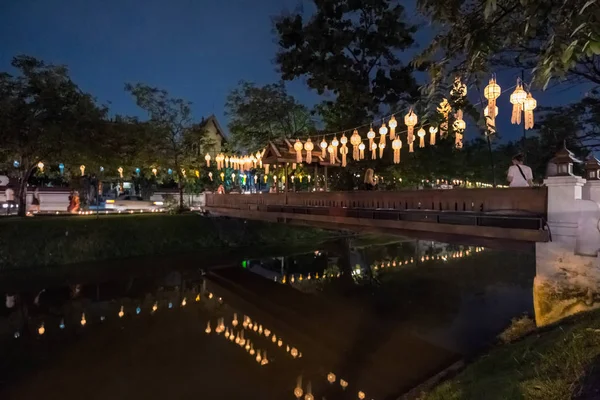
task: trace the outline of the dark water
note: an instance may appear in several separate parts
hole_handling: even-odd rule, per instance
[[[535,268],[534,255],[420,241],[407,241],[381,245],[377,239],[362,239],[345,239],[306,251],[286,250],[275,256],[244,260],[222,268],[200,255],[182,265],[166,258],[161,269],[132,268],[126,272],[64,280],[46,288],[38,283],[5,284],[0,319],[0,399],[37,399],[45,397],[67,399],[188,399],[293,399],[296,386],[306,394],[309,386],[315,399],[358,399],[363,393],[367,399],[392,399],[461,358],[473,355],[496,341],[497,334],[510,323],[511,318],[533,312],[532,289]]]

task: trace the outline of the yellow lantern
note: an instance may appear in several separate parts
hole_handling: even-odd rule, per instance
[[[352,144],[353,148],[353,158],[356,162],[360,159],[359,150],[359,145],[360,145],[362,141],[360,135],[359,135],[357,130],[355,129],[350,139],[350,143]]]
[[[444,98],[437,109],[437,110],[443,117],[443,121],[440,125],[440,134],[441,136],[445,136],[447,134],[448,130],[448,120],[449,114],[451,110],[451,107],[448,101]]]
[[[395,130],[397,126],[397,120],[396,120],[394,115],[393,114],[388,123],[390,130],[390,138],[391,140],[395,139],[396,135],[395,134]]]
[[[87,322],[86,320],[85,313],[82,313],[81,320],[80,319],[80,324],[83,326],[85,326]]]
[[[533,111],[537,106],[537,101],[532,97],[531,93],[528,93],[523,105],[523,108],[525,116],[525,129],[532,129],[534,125],[534,116]]]
[[[359,158],[360,160],[364,159],[364,151],[366,147],[364,143],[361,140],[361,142],[358,147],[359,147]]]
[[[399,136],[396,136],[394,140],[392,142],[392,148],[394,152],[394,163],[396,164],[400,163],[400,153],[402,146],[402,142]]]
[[[495,126],[496,110],[496,99],[500,96],[501,92],[501,88],[496,82],[495,78],[493,77],[489,80],[489,84],[485,87],[484,91],[484,95],[488,100],[488,113],[487,117],[491,121],[489,125],[493,128]]]
[[[430,145],[435,145],[436,141],[436,134],[438,130],[438,128],[434,126],[430,126],[429,128],[430,136]]]
[[[205,330],[206,335],[207,334],[210,334],[212,330],[211,329],[210,322],[211,321],[207,322],[207,326]],[[227,333],[228,335],[228,332]]]
[[[367,132],[367,137],[369,140],[369,148],[372,148],[372,146],[374,139],[376,135],[372,127],[371,125],[371,127],[368,133]]]
[[[320,144],[321,149],[322,153],[321,157],[324,159],[326,158],[328,145],[323,136],[323,139],[321,143]]]
[[[463,97],[467,95],[467,87],[463,82],[462,84],[461,78],[457,76],[454,81],[453,87],[450,92],[451,96],[458,97]]]
[[[44,171],[44,163],[40,161],[37,165],[37,166],[42,174]]]
[[[237,174],[233,173],[232,172],[231,177],[232,182],[236,181],[235,180],[236,175]]]
[[[299,139],[297,139],[293,147],[295,147],[294,148],[296,155],[296,162],[298,163],[302,163],[303,160],[302,155],[303,146],[302,141],[301,143]]]
[[[376,153],[378,146],[375,142],[371,143],[371,159],[374,160],[377,158],[377,154]]]
[[[514,91],[510,96],[510,101],[513,105],[511,121],[512,124],[521,124],[521,114],[523,110],[523,105],[527,97],[527,94],[523,88],[521,83],[519,79],[517,81],[517,85]]]
[[[384,143],[385,145],[386,140],[386,136],[388,132],[388,130],[385,124],[385,122],[382,122],[382,124],[379,130],[380,138],[380,143]]]
[[[82,165],[79,167],[81,172],[81,176],[84,176],[85,174],[85,167],[86,169],[85,165]]]
[[[206,166],[209,167],[210,167],[210,165],[211,157],[209,153],[207,153],[204,158],[205,158],[206,162]]]
[[[313,163],[312,162],[312,152],[314,149],[314,145],[309,137],[304,144],[304,149],[306,152],[306,162],[309,164]]]
[[[122,318],[124,315],[124,307],[122,306],[121,305],[120,310],[118,314],[119,318]]]
[[[333,146],[331,145],[330,144],[327,148],[327,150],[329,153],[330,160],[330,164],[335,164],[335,158],[336,160],[335,154],[335,150]]]
[[[419,147],[421,148],[425,147],[425,145],[424,138],[426,134],[425,130],[421,127],[418,132],[417,134],[420,139]]]
[[[358,394],[358,398],[361,400],[365,399],[366,397],[365,393],[361,391],[359,391]]]
[[[406,113],[405,119],[404,119],[408,129],[407,140],[410,145],[414,140],[414,127],[417,123],[418,122],[418,118],[416,114],[414,113],[412,108],[411,107],[407,115]]]
[[[38,329],[38,333],[39,335],[43,335],[45,332],[45,327],[43,322]]]
[[[195,175],[198,179],[200,177],[200,173],[199,170],[198,170],[193,171],[195,172]]]
[[[332,384],[333,383],[336,381],[336,375],[332,372],[330,372],[327,376],[327,381]]]
[[[381,142],[381,144],[380,142],[378,146],[379,148],[379,157],[382,158],[383,158],[383,152],[386,146],[385,142]]]
[[[342,167],[346,167],[347,163],[347,159],[348,149],[346,145],[348,141],[347,137],[343,134],[340,140],[341,145],[340,152],[340,153],[342,157]]]

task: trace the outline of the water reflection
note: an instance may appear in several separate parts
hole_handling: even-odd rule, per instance
[[[122,278],[5,293],[0,322],[2,349],[0,356],[0,398],[30,399],[60,393],[62,398],[180,398],[194,395],[209,398],[291,398],[301,392],[301,398],[353,399],[360,398],[387,399],[413,386],[465,354],[469,354],[490,342],[512,317],[531,310],[531,289],[535,268],[529,255],[504,253],[481,248],[413,241],[380,245],[348,239],[302,254],[245,260],[242,265],[210,271],[207,275],[195,269],[173,269],[161,274],[130,275]]]

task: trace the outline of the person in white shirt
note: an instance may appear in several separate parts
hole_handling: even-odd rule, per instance
[[[531,168],[523,164],[523,154],[516,154],[512,159],[512,165],[508,168],[507,178],[510,187],[526,187],[533,186],[533,176]]]
[[[6,211],[7,209],[7,216],[10,212],[11,207],[14,207],[15,203],[14,191],[11,186],[7,186],[5,190],[5,194],[7,206]]]

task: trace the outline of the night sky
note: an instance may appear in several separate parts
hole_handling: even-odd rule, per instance
[[[103,0],[0,0],[0,71],[9,70],[11,58],[17,54],[28,54],[52,63],[68,65],[74,81],[104,104],[110,103],[111,113],[143,115],[123,88],[125,82],[142,82],[168,90],[172,95],[192,101],[194,115],[197,119],[214,113],[225,128],[228,123],[223,111],[227,94],[242,79],[262,84],[276,82],[279,78],[274,61],[276,46],[271,19],[286,10],[293,10],[300,0],[170,0]],[[548,92],[535,95],[539,105],[553,105],[574,101],[584,96],[587,88],[583,86],[568,89],[560,86]],[[498,126],[506,140],[521,136],[521,128],[510,125],[510,106],[507,93],[499,99],[500,114]],[[311,106],[319,100],[300,80],[288,84],[289,90],[299,101]],[[519,71],[506,71],[498,75],[498,82],[504,89],[513,85]],[[425,43],[431,35],[429,28],[425,26],[417,35],[417,42]],[[411,19],[415,19],[414,7],[408,6],[407,13]],[[407,54],[407,59],[416,49]]]

